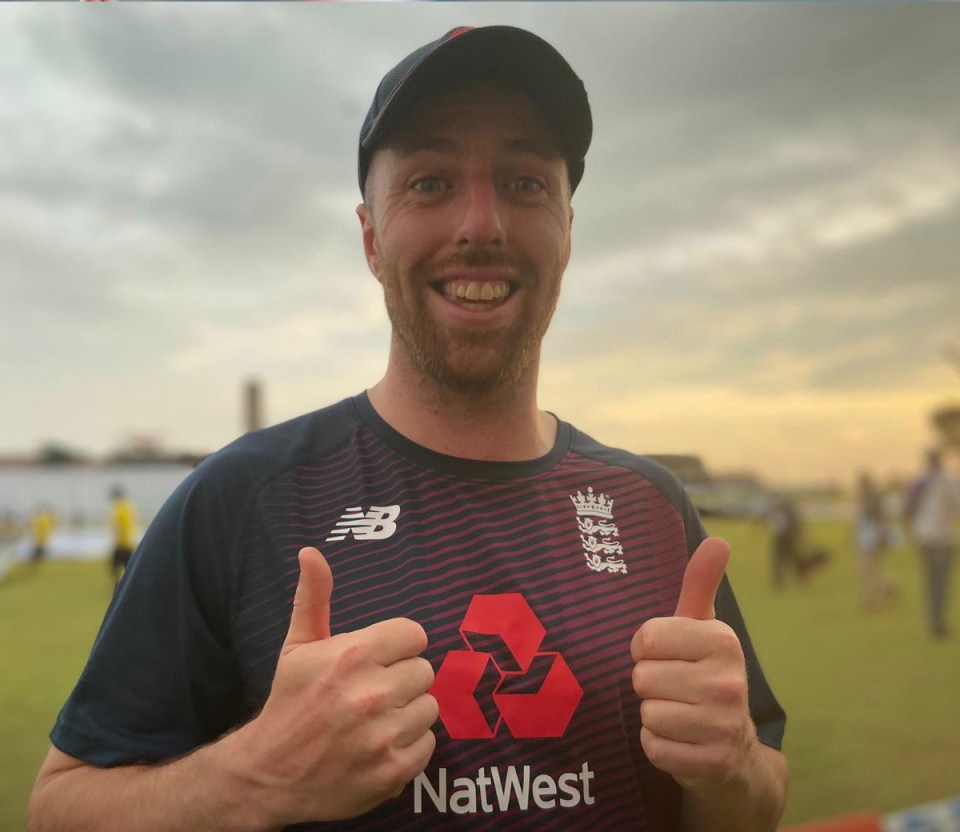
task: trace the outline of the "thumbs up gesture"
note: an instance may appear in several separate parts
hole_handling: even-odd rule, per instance
[[[271,825],[280,826],[310,820],[333,820],[358,816],[397,794],[425,768],[436,746],[431,727],[438,717],[437,701],[427,692],[435,679],[431,664],[420,655],[428,643],[423,627],[408,619],[390,619],[354,632],[330,635],[330,606],[334,580],[328,564],[317,549],[304,547],[299,554],[301,572],[289,626],[269,696],[260,714],[244,727],[243,750],[256,761],[250,767],[268,800]]]
[[[674,617],[650,619],[639,628],[632,639],[631,652],[635,664],[631,683],[641,700],[641,743],[650,762],[673,776],[683,788],[696,793],[708,791],[727,782],[742,769],[757,735],[749,714],[746,670],[742,646],[731,627],[715,619],[714,600],[730,555],[729,544],[715,537],[702,541],[686,568]]]

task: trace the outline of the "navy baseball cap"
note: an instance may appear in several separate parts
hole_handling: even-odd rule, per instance
[[[499,26],[475,27],[458,27],[413,52],[383,77],[360,131],[358,162],[359,186],[363,193],[372,154],[407,113],[425,96],[460,83],[475,81],[495,81],[513,85],[525,93],[539,106],[556,136],[567,162],[572,194],[582,178],[586,153],[592,137],[592,115],[583,83],[556,49],[537,35],[517,27]]]

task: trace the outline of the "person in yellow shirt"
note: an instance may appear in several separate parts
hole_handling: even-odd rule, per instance
[[[111,510],[111,522],[114,540],[114,547],[111,559],[111,570],[116,588],[133,552],[136,542],[138,522],[135,507],[122,487],[116,485],[111,492],[112,503]]]
[[[32,567],[35,568],[46,556],[48,552],[49,541],[56,526],[56,517],[50,505],[41,505],[33,515],[30,522],[30,530],[34,545],[30,560]]]

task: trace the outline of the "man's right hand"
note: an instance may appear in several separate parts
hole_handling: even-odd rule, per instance
[[[438,704],[428,691],[435,677],[431,665],[421,654],[428,644],[422,626],[405,618],[390,619],[350,633],[330,634],[330,601],[334,585],[331,570],[317,548],[304,548],[299,552],[300,573],[291,620],[268,699],[259,715],[235,733],[248,760],[242,764],[257,785],[262,786],[269,812],[280,825],[312,820],[332,820],[357,816],[394,797],[425,768],[437,743],[431,728],[438,716]]]

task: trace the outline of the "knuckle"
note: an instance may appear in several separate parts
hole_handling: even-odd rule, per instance
[[[738,704],[744,700],[746,689],[746,680],[739,674],[726,674],[717,678],[714,682],[714,690],[716,698],[721,702],[731,704]]]
[[[731,719],[724,727],[722,735],[725,742],[725,746],[728,750],[728,754],[731,758],[735,755],[738,748],[743,744],[744,730],[742,723]]]
[[[345,674],[354,672],[358,668],[365,664],[368,660],[369,652],[365,644],[359,640],[351,640],[343,644],[335,660],[335,670],[339,673]]]
[[[372,734],[371,741],[371,749],[377,756],[389,755],[393,750],[397,744],[399,733],[396,727],[391,725],[386,725],[381,727]]]
[[[348,707],[354,713],[361,716],[369,716],[381,710],[386,699],[384,691],[377,687],[367,685],[354,688],[348,695]]]
[[[659,628],[659,619],[648,619],[638,630],[634,638],[637,645],[638,653],[638,660],[655,654],[659,641],[657,635]]]
[[[742,656],[742,647],[739,638],[730,626],[722,622],[717,622],[718,626],[714,629],[713,636],[714,643],[718,650],[731,655]]]

